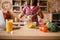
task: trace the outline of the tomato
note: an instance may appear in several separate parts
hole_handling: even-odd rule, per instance
[[[48,31],[48,28],[46,27],[40,27],[39,29],[41,30],[39,31],[46,32]]]
[[[41,25],[46,25],[46,22],[42,22]]]
[[[41,27],[45,27],[47,25],[40,25]]]

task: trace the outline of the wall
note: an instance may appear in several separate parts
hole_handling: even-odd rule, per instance
[[[59,14],[60,12],[60,0],[48,0],[48,12],[47,14],[44,14],[44,19],[48,19],[48,20],[52,21],[52,13],[49,13],[50,12],[54,12],[57,8]],[[57,4],[57,5],[56,6],[56,4]]]
[[[48,0],[48,5],[49,3],[48,7],[50,11],[55,11],[53,10],[58,9],[59,12],[60,10],[60,0],[55,0],[51,1],[53,0]]]

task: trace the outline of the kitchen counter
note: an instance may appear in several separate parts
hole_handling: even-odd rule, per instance
[[[38,29],[28,29],[28,28],[24,26],[24,27],[19,28],[21,29],[17,29],[13,30],[13,33],[12,34],[8,33],[4,30],[0,30],[0,39],[20,39],[24,40],[25,39],[29,39],[34,40],[32,39],[37,40],[37,39],[41,40],[39,39],[44,40],[60,40],[60,32],[42,32]]]

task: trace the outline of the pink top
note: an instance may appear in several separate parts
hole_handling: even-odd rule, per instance
[[[37,13],[37,12],[39,9],[39,7],[35,6],[31,9],[31,8],[27,6],[28,7],[24,7],[23,10],[25,14],[25,15],[29,16],[27,15],[33,15]],[[37,15],[35,15],[35,17],[34,15],[30,21],[31,22],[36,22],[37,26],[39,25],[38,19]]]

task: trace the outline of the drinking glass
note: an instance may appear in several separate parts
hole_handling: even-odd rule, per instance
[[[6,18],[6,32],[11,33],[12,33],[13,25],[13,20],[11,19],[7,20]]]

